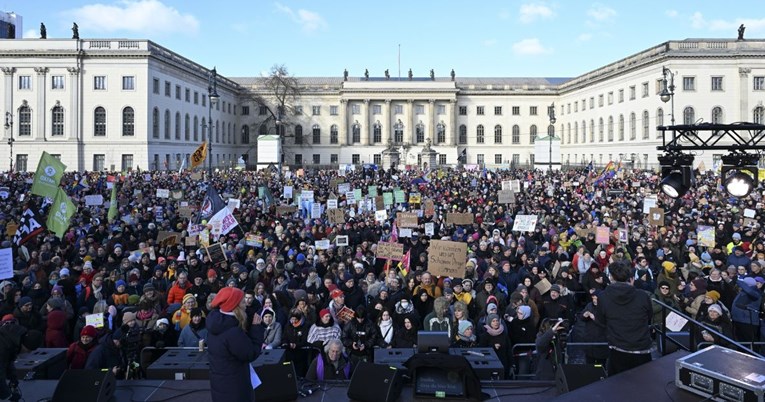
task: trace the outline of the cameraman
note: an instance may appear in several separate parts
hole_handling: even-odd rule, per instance
[[[344,328],[342,337],[342,341],[346,349],[350,351],[350,358],[352,366],[355,367],[359,361],[373,361],[373,348],[377,343],[377,335],[378,329],[370,321],[366,319],[366,308],[362,305],[355,308],[355,317],[347,323]]]
[[[566,329],[568,328],[568,321],[561,319],[546,319],[541,323],[539,332],[536,338],[536,373],[535,380],[551,381],[555,379],[555,374],[559,364],[563,363],[563,353],[565,346]]]
[[[28,330],[24,327],[17,324],[10,323],[0,326],[0,399],[8,399],[12,401],[18,401],[22,398],[18,388],[18,381],[15,368],[14,363],[19,353],[31,351],[36,349],[42,344],[43,336],[40,331],[32,330]]]

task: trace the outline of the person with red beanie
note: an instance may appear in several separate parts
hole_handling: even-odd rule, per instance
[[[70,369],[83,369],[87,361],[88,357],[98,344],[95,340],[97,333],[95,327],[88,325],[83,328],[80,333],[80,339],[69,346],[66,354],[68,367]]]
[[[262,318],[256,313],[250,323],[246,317],[244,297],[244,291],[235,287],[224,287],[217,293],[211,304],[212,310],[206,320],[206,327],[208,331],[208,357],[210,365],[210,376],[212,402],[247,401],[253,400],[253,390],[250,380],[250,363],[259,355],[264,338],[263,326],[259,325]]]

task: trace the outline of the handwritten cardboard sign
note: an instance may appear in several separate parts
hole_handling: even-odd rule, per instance
[[[465,272],[465,265],[467,254],[467,243],[459,242],[436,240],[431,240],[428,250],[428,271],[437,276],[462,277]]]
[[[498,203],[503,204],[514,204],[516,200],[515,201],[515,196],[514,192],[510,189],[506,189],[508,190],[501,190],[498,194]]]
[[[416,213],[399,212],[397,215],[397,226],[400,228],[418,228],[418,217]]]
[[[225,251],[220,243],[216,243],[204,248],[208,257],[213,264],[218,264],[227,261],[227,257]]]
[[[182,236],[182,234],[178,232],[162,231],[158,231],[157,242],[158,243],[163,246],[171,246],[179,243]]]
[[[279,205],[281,206],[276,206],[276,211],[277,215],[281,215],[294,213],[296,210],[296,206],[290,205]]]
[[[341,246],[348,246],[349,242],[349,239],[347,235],[336,236],[335,242],[338,247]]]
[[[462,225],[472,225],[474,222],[474,218],[473,213],[448,213],[446,218],[447,224]]]
[[[655,208],[650,208],[649,215],[649,224],[656,226],[665,226],[664,220],[665,220],[664,208],[659,208],[653,207]]]
[[[404,245],[399,243],[389,242],[378,242],[376,252],[376,257],[396,261],[401,261],[404,253]]]
[[[343,210],[339,209],[329,209],[325,212],[327,212],[328,219],[330,224],[340,224],[345,223],[345,215]]]

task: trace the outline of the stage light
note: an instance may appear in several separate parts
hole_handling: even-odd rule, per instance
[[[723,186],[728,193],[735,197],[745,197],[758,185],[758,170],[757,165],[759,156],[755,154],[735,153],[735,152],[722,157],[722,164],[721,175]]]
[[[694,159],[692,155],[688,155],[680,153],[669,153],[669,154],[658,157],[661,166],[662,178],[660,185],[661,190],[667,195],[672,198],[679,198],[686,194],[692,186],[693,178],[692,164]]]

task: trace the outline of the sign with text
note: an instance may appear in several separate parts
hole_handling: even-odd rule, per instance
[[[225,251],[220,243],[216,243],[204,248],[205,252],[210,260],[212,264],[218,264],[227,261],[227,257]]]
[[[498,203],[503,204],[514,204],[515,202],[515,196],[514,192],[510,189],[506,189],[508,190],[501,190],[498,194]]]
[[[347,235],[336,236],[335,242],[337,246],[348,246],[349,242],[348,237]]]
[[[317,240],[315,243],[315,248],[318,250],[326,250],[330,248],[330,240],[328,239],[324,239],[322,240]]]
[[[300,194],[300,197],[301,201],[306,202],[313,202],[314,200],[314,191],[312,190],[302,190]]]
[[[435,211],[435,207],[434,202],[432,199],[427,199],[424,201],[424,205],[423,207],[425,216],[429,217],[434,215]]]
[[[447,224],[462,225],[472,225],[474,222],[474,217],[472,213],[447,213],[446,220]]]
[[[401,261],[403,257],[404,251],[404,245],[399,243],[389,242],[378,242],[376,252],[376,257],[396,261]]]
[[[327,202],[327,209],[337,209],[338,207],[338,200],[336,199],[328,199]]]
[[[290,214],[295,212],[297,208],[293,205],[278,205],[280,206],[276,206],[276,213],[279,215]]]
[[[170,193],[169,189],[157,189],[156,192],[156,197],[159,198],[169,198],[170,194]]]
[[[704,226],[702,225],[698,227],[698,232],[697,236],[699,246],[711,247],[715,247],[715,228],[712,226]]]
[[[99,194],[97,195],[86,195],[85,198],[85,205],[88,206],[98,206],[103,205],[103,196]]]
[[[520,215],[516,215],[512,231],[530,232],[534,231],[537,223],[538,215],[522,215],[518,214]]]
[[[375,210],[381,210],[385,209],[384,198],[383,196],[375,196],[374,199]]]
[[[467,253],[467,243],[463,242],[459,242],[436,240],[431,240],[428,250],[428,271],[437,276],[460,277],[464,276]]]
[[[327,212],[328,219],[330,224],[340,224],[345,223],[344,211],[340,209],[329,209],[325,212]]]
[[[416,213],[411,213],[401,212],[397,214],[397,226],[400,228],[418,228],[418,217]]]
[[[425,235],[428,236],[434,236],[434,228],[435,226],[433,222],[428,222],[424,224]]]
[[[340,194],[344,194],[351,191],[350,183],[339,183],[337,187],[338,191]]]
[[[663,208],[651,208],[649,212],[649,224],[657,226],[663,226],[665,225],[664,221],[665,217],[664,210]]]
[[[4,248],[0,250],[0,279],[4,279],[13,278],[14,274],[13,269],[13,263],[12,248]]]
[[[396,203],[405,203],[406,201],[406,196],[403,190],[397,189],[395,190],[394,191],[394,198]]]
[[[596,228],[596,243],[601,244],[609,244],[609,228],[606,226],[600,226]]]
[[[293,196],[293,187],[291,186],[284,186],[283,191],[283,198],[287,199],[291,199]]]
[[[321,205],[322,204],[313,202],[311,208],[311,219],[319,219],[321,218],[322,210]]]

